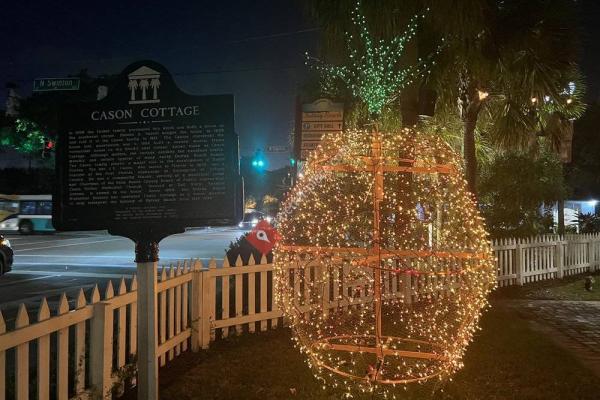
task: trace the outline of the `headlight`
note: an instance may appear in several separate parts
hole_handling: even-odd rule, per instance
[[[252,221],[253,224],[257,224],[259,222],[257,218],[254,218]]]
[[[238,225],[238,227],[241,227],[239,228],[243,227],[243,222],[240,222]]]
[[[8,239],[4,239],[0,241],[0,244],[4,246],[11,247],[10,241]]]

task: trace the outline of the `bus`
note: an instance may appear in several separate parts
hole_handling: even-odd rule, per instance
[[[0,232],[18,232],[25,235],[37,232],[54,232],[55,230],[52,224],[52,195],[4,195],[0,194]]]

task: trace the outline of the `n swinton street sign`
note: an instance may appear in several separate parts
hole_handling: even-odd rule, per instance
[[[33,92],[58,91],[66,91],[79,90],[80,86],[80,78],[39,78],[34,80],[33,85]]]

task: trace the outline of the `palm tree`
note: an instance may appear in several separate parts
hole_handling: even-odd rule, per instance
[[[465,167],[470,190],[475,194],[478,163],[476,151],[477,137],[484,137],[497,149],[529,146],[534,143],[537,136],[552,136],[554,144],[558,143],[567,126],[566,120],[576,118],[582,113],[581,90],[565,95],[565,89],[570,83],[580,81],[576,64],[577,40],[572,2],[568,0],[508,0],[501,2],[493,0],[428,0],[399,3],[392,0],[363,3],[364,11],[376,36],[387,37],[401,33],[408,18],[420,9],[429,8],[427,23],[421,27],[417,38],[405,50],[407,64],[414,65],[418,57],[428,54],[443,39],[445,48],[430,76],[405,89],[401,96],[400,111],[405,125],[412,125],[422,103],[424,88],[434,88],[437,99],[434,119],[443,114],[442,119],[457,118],[461,121]],[[347,30],[350,10],[357,5],[354,0],[310,0],[309,11],[324,28],[323,50],[339,60],[343,42],[338,34]]]
[[[469,18],[475,23],[470,24],[471,29],[457,29],[450,24],[442,34],[449,38],[447,51],[436,72],[436,91],[439,96],[438,106],[445,111],[453,109],[458,102],[458,114],[463,124],[463,148],[466,174],[470,190],[476,194],[477,160],[475,149],[476,129],[481,130],[498,149],[515,148],[525,149],[537,143],[536,136],[549,136],[552,147],[557,148],[569,127],[568,119],[578,118],[583,110],[580,90],[570,92],[566,90],[572,82],[581,81],[576,64],[577,38],[571,3],[564,0],[532,0],[525,3],[518,1],[489,1],[477,2],[480,6],[479,11]],[[446,20],[453,20],[451,11],[462,13],[468,11],[451,7],[445,10]]]

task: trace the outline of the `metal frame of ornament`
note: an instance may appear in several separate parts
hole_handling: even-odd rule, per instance
[[[277,244],[278,249],[295,253],[311,253],[318,255],[341,253],[353,253],[365,258],[351,260],[351,265],[364,266],[373,270],[373,300],[375,311],[375,335],[340,335],[321,338],[309,346],[316,350],[368,353],[375,354],[378,360],[376,370],[365,376],[355,375],[326,364],[322,360],[311,357],[318,366],[344,377],[369,383],[388,384],[394,385],[425,381],[441,374],[444,370],[443,363],[449,359],[445,355],[435,353],[435,349],[443,349],[443,345],[427,341],[382,335],[382,289],[381,272],[410,273],[416,275],[460,275],[480,268],[463,268],[446,271],[426,272],[416,271],[409,269],[390,269],[381,267],[383,260],[394,259],[401,262],[400,257],[427,258],[469,259],[484,260],[490,257],[485,253],[471,252],[408,250],[388,250],[380,246],[380,204],[384,198],[384,172],[409,172],[415,174],[427,174],[431,173],[454,174],[459,173],[453,165],[443,164],[428,166],[396,166],[384,165],[382,154],[382,139],[377,127],[372,133],[371,156],[361,157],[367,165],[363,168],[347,164],[335,165],[325,164],[331,157],[315,160],[315,167],[324,171],[357,173],[362,172],[372,173],[374,181],[373,190],[373,247],[367,248],[345,247],[341,248]],[[442,364],[437,371],[426,376],[404,379],[386,379],[381,377],[380,372],[385,364],[385,357],[395,357],[428,360]],[[390,349],[390,343],[395,342],[400,343],[408,343],[429,346],[431,351],[414,351]],[[340,341],[356,342],[361,339],[371,343],[363,345],[336,343]],[[349,257],[333,256],[331,261],[344,261]],[[396,159],[396,161],[413,164],[415,160],[405,159]]]

